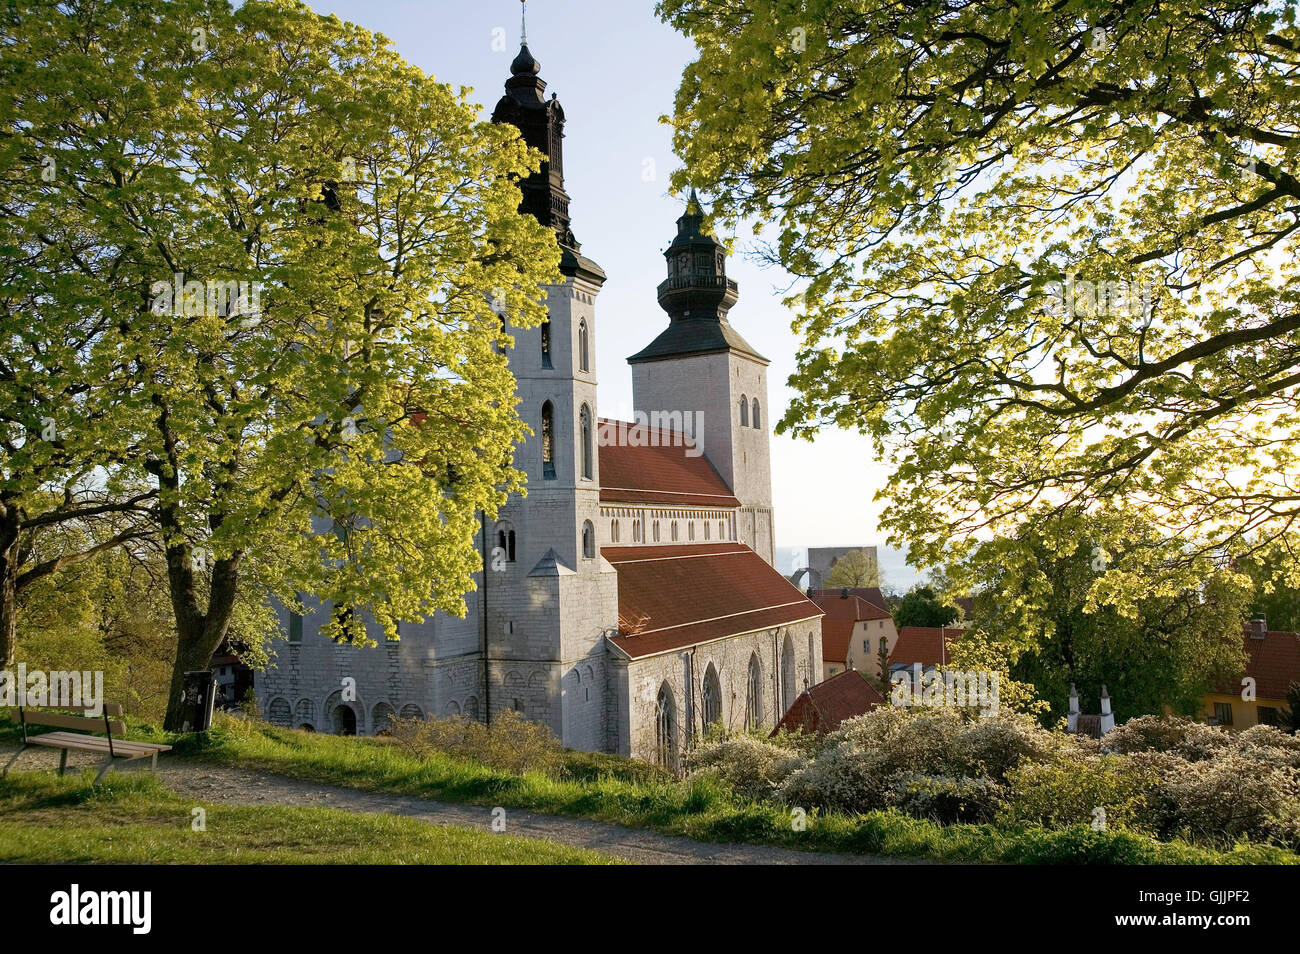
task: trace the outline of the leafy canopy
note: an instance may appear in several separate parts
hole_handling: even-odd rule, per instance
[[[1152,546],[1128,552],[1150,564],[1202,564],[1171,589],[1189,583],[1214,559],[1293,541],[1299,503],[1295,433],[1300,382],[1300,179],[1296,178],[1299,35],[1293,3],[1238,2],[1225,6],[1083,0],[922,0],[916,3],[660,0],[660,16],[694,40],[699,56],[685,70],[671,122],[684,167],[676,179],[716,193],[715,212],[730,222],[751,218],[775,236],[765,253],[799,279],[790,303],[803,339],[792,383],[799,392],[777,429],[809,438],[826,424],[862,431],[893,464],[884,524],[930,566],[983,533],[1015,534],[1031,510],[1096,514],[1086,533],[1098,545],[1124,528],[1112,509],[1134,509],[1158,532]]]

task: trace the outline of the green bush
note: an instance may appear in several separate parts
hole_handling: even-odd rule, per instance
[[[417,758],[426,759],[436,753],[475,760],[492,768],[519,774],[530,770],[558,776],[564,764],[562,745],[546,725],[526,720],[513,710],[503,710],[490,725],[461,715],[439,719],[397,718],[392,720],[390,735],[392,742]]]

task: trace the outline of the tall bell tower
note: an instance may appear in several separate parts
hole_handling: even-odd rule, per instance
[[[605,749],[604,633],[617,625],[617,572],[601,557],[597,543],[600,517],[595,351],[597,327],[594,304],[606,277],[599,265],[583,255],[572,230],[563,173],[564,112],[556,96],[547,97],[541,67],[528,48],[526,32],[491,120],[516,126],[527,144],[544,154],[540,170],[520,182],[521,210],[556,231],[564,283],[547,287],[548,321],[536,328],[507,327],[515,342],[507,357],[517,384],[519,413],[534,432],[516,450],[515,465],[527,475],[527,496],[510,498],[489,532],[489,544],[501,547],[496,569],[486,571],[487,653],[485,668],[492,712],[514,709],[530,719],[547,723],[568,747],[590,750]]]
[[[684,212],[677,220],[677,233],[665,253],[668,276],[658,287],[658,301],[669,317],[669,326],[645,348],[628,359],[633,371],[634,405],[639,412],[696,414],[704,453],[741,502],[742,508],[737,521],[739,538],[770,563],[774,562],[774,531],[771,490],[767,375],[768,360],[751,347],[728,321],[728,313],[738,299],[738,284],[726,275],[726,249],[704,227],[704,212],[693,189]]]

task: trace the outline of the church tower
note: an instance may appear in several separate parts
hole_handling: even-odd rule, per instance
[[[525,34],[492,120],[518,127],[525,141],[545,155],[540,170],[519,183],[522,197],[520,209],[556,231],[564,283],[547,288],[548,322],[526,330],[505,324],[515,343],[507,358],[517,382],[518,411],[534,432],[515,452],[515,465],[527,475],[527,496],[511,498],[489,530],[488,548],[495,551],[485,574],[487,655],[485,669],[491,713],[513,708],[532,720],[547,723],[566,746],[587,750],[605,749],[604,633],[617,625],[617,573],[599,554],[597,525],[600,519],[595,370],[595,301],[606,278],[600,266],[584,256],[572,230],[563,174],[564,112],[554,94],[548,99],[539,63],[530,52]]]
[[[767,372],[768,360],[756,352],[729,323],[727,315],[738,298],[738,284],[726,275],[726,250],[704,227],[704,212],[693,189],[685,211],[677,221],[677,233],[665,253],[669,275],[658,287],[658,303],[669,314],[669,325],[649,346],[628,359],[633,371],[634,406],[648,415],[680,413],[696,422],[704,453],[743,505],[737,521],[739,538],[771,564],[774,560],[774,533],[771,492]]]

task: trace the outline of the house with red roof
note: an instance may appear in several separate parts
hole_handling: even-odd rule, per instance
[[[846,720],[864,714],[885,703],[884,697],[857,671],[845,670],[802,692],[770,735],[774,736],[781,731],[824,734],[834,731]]]
[[[1282,711],[1288,707],[1287,694],[1292,683],[1300,683],[1300,635],[1296,632],[1269,630],[1265,618],[1256,618],[1249,622],[1243,635],[1243,646],[1247,659],[1244,670],[1238,678],[1225,682],[1203,698],[1204,716],[1210,724],[1223,726],[1234,732],[1246,729],[1258,724],[1277,725]]]
[[[951,645],[964,633],[964,628],[905,626],[899,628],[897,642],[888,660],[891,672],[898,669],[911,669],[920,665],[921,671],[948,665]]]
[[[255,687],[270,721],[328,732],[372,734],[394,717],[461,717],[491,722],[507,709],[548,726],[567,748],[634,755],[676,768],[689,742],[716,724],[730,730],[771,730],[804,689],[823,681],[822,609],[775,569],[766,360],[729,321],[740,290],[728,273],[726,248],[707,229],[703,207],[692,192],[665,253],[666,274],[656,298],[666,317],[645,347],[629,358],[635,411],[630,421],[597,419],[596,304],[607,277],[575,238],[563,173],[565,112],[540,75],[541,67],[524,42],[514,61],[492,121],[510,125],[543,157],[538,171],[520,181],[521,209],[555,233],[562,281],[545,288],[547,320],[530,328],[513,324],[509,294],[498,295],[500,322],[511,343],[503,349],[516,385],[517,408],[532,433],[514,449],[513,464],[526,478],[526,494],[510,494],[494,515],[483,514],[477,542],[482,563],[462,617],[439,613],[399,624],[401,640],[370,647],[339,646],[319,634],[333,608],[304,600],[305,613],[279,606],[286,644]]]
[[[898,635],[893,618],[878,588],[847,588],[814,590],[809,596],[825,614],[822,620],[823,669],[828,677],[850,668],[879,677],[881,673],[880,650],[883,643],[886,658],[897,642]],[[879,597],[877,602],[861,594],[873,592]]]

